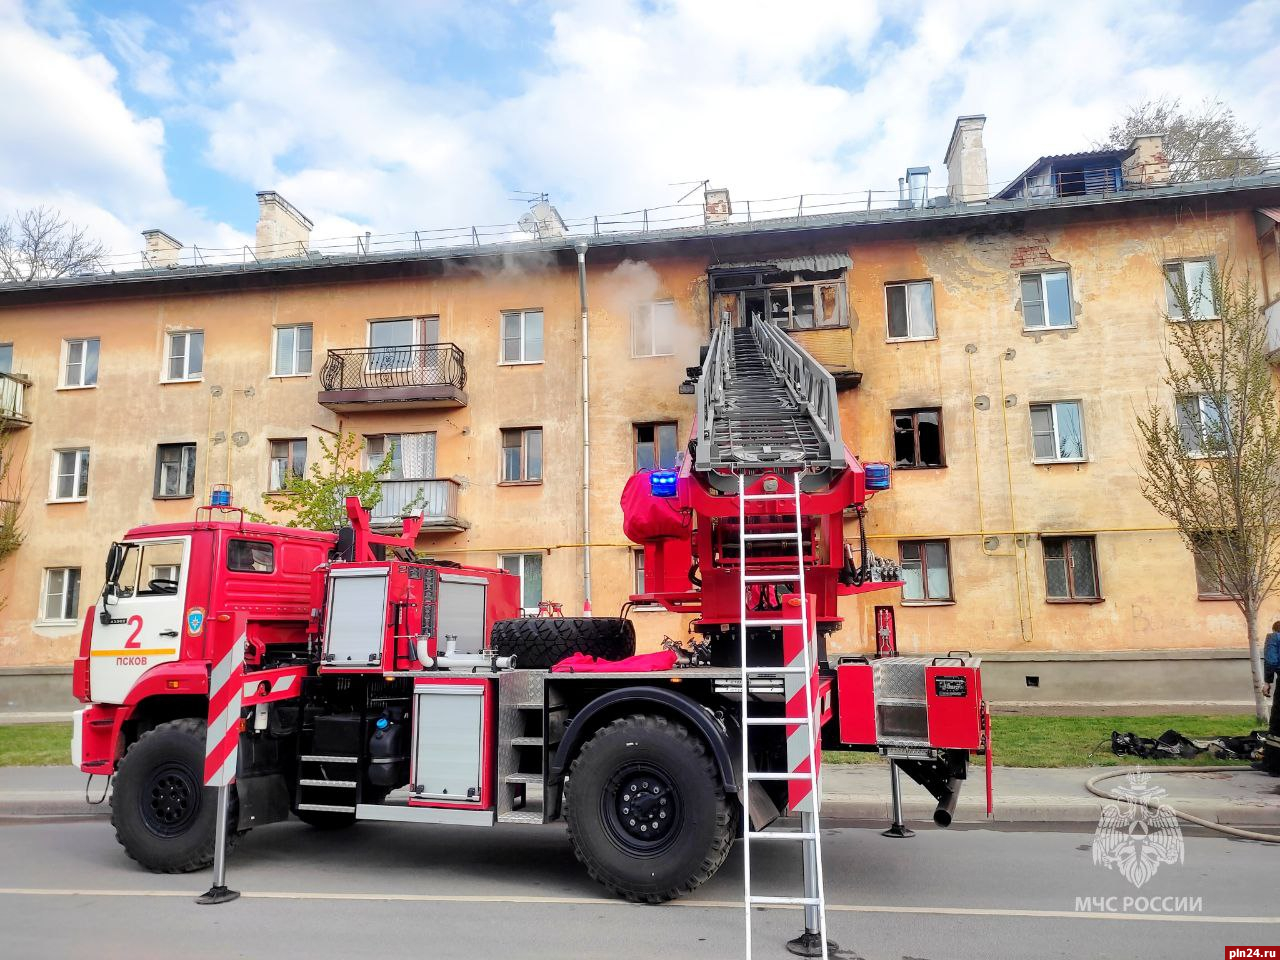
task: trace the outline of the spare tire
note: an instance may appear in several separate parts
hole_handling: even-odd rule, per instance
[[[619,660],[634,656],[636,646],[634,624],[627,619],[606,617],[576,618],[544,617],[525,617],[494,622],[489,645],[501,656],[515,656],[517,668],[546,669],[575,653],[582,653],[608,660]]]

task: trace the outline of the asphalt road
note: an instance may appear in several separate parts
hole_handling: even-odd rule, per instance
[[[32,958],[308,958],[402,957],[531,960],[575,958],[730,958],[742,956],[741,859],[737,850],[716,878],[690,898],[658,908],[611,901],[578,867],[560,827],[459,828],[365,823],[341,834],[324,834],[295,822],[263,828],[245,838],[229,859],[228,883],[245,894],[239,901],[210,908],[191,901],[211,883],[209,873],[158,877],[128,861],[105,820],[66,821],[0,820],[0,955],[9,960]],[[873,829],[849,825],[823,830],[830,932],[841,948],[833,957],[873,960],[992,960],[996,958],[1222,958],[1224,945],[1280,944],[1279,849],[1203,835],[1188,836],[1182,864],[1163,865],[1141,890],[1091,860],[1092,832],[1076,829],[920,831],[913,840],[885,840]],[[798,912],[769,908],[755,912],[756,957],[785,957],[782,942],[800,931]],[[776,881],[798,877],[798,850],[753,847],[753,874]],[[1124,897],[1201,898],[1196,912],[1150,914],[1122,901]],[[1080,897],[1115,910],[1078,911]],[[761,893],[795,892],[779,882]]]

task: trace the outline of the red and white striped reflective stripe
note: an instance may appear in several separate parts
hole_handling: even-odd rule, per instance
[[[242,705],[246,706],[298,697],[301,692],[301,681],[308,670],[304,667],[285,667],[254,672],[245,675],[243,685]]]
[[[220,622],[216,626],[224,628],[212,631],[211,638],[217,638],[209,687],[210,693],[204,778],[206,786],[224,786],[233,783],[236,775],[244,678],[243,671],[246,630],[244,615],[238,615],[229,624]]]
[[[809,680],[811,700],[806,709],[805,690],[805,678],[801,672],[784,674],[785,716],[789,718],[807,718],[811,726],[799,723],[787,727],[786,749],[788,771],[797,774],[808,773],[815,758],[810,756],[810,729],[815,745],[816,762],[820,771],[821,755],[816,746],[819,739],[817,720],[818,683],[813,599],[811,596],[806,606],[806,626],[788,626],[783,628],[783,653],[785,666],[799,670],[805,666],[805,645],[809,645],[809,662],[811,673]],[[812,781],[807,778],[788,781],[788,804],[792,812],[816,812]]]

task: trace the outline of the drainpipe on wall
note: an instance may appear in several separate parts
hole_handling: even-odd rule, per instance
[[[579,290],[581,309],[581,336],[582,428],[583,448],[582,471],[582,517],[584,616],[591,616],[592,577],[591,567],[590,480],[589,398],[589,354],[588,307],[585,259],[588,243],[580,240],[575,245],[578,263]]]

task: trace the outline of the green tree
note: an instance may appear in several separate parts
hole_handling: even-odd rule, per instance
[[[1123,117],[1111,126],[1099,147],[1119,149],[1128,147],[1136,135],[1162,134],[1164,153],[1169,162],[1171,179],[1175,182],[1227,178],[1257,174],[1266,166],[1256,139],[1256,131],[1245,126],[1235,115],[1231,108],[1219,99],[1206,99],[1194,107],[1185,107],[1179,98],[1161,97],[1130,106]]]
[[[0,425],[0,567],[18,550],[26,538],[21,523],[23,508],[21,481],[21,464],[17,459],[12,440],[12,432]],[[7,597],[0,596],[0,610],[7,604]]]
[[[276,511],[290,517],[284,525],[324,531],[334,530],[347,524],[345,501],[348,496],[357,496],[366,510],[372,510],[382,499],[381,482],[392,470],[392,452],[388,452],[377,465],[369,469],[361,468],[359,455],[365,444],[357,434],[340,433],[331,440],[320,436],[321,458],[311,465],[306,475],[287,474],[281,494],[273,504]],[[409,504],[408,510],[416,509],[419,504]]]
[[[1216,579],[1215,588],[1235,601],[1244,618],[1253,675],[1254,697],[1258,718],[1266,720],[1258,620],[1262,604],[1280,588],[1280,416],[1267,347],[1267,332],[1256,289],[1249,275],[1236,279],[1229,263],[1219,269],[1166,268],[1166,281],[1174,307],[1166,317],[1168,337],[1163,382],[1175,400],[1172,409],[1164,402],[1153,402],[1135,420],[1142,460],[1142,493],[1154,507],[1174,523],[1203,570]]]

